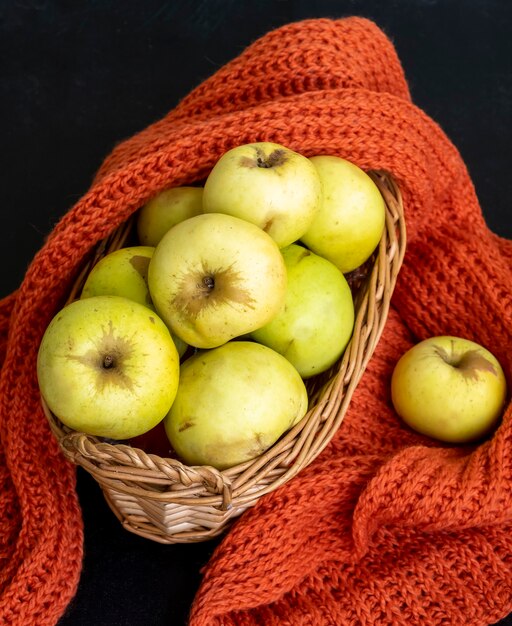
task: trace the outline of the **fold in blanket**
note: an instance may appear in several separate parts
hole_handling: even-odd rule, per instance
[[[492,437],[479,445],[459,447],[440,445],[407,429],[393,412],[389,394],[390,375],[399,356],[416,341],[437,334],[461,335],[484,345],[500,359],[510,387],[512,367],[512,243],[493,235],[485,224],[469,175],[459,154],[439,126],[412,103],[400,63],[391,42],[374,23],[357,17],[337,20],[320,19],[294,23],[267,34],[198,87],[162,120],[117,147],[102,165],[90,190],[61,220],[31,264],[18,291],[0,304],[0,352],[4,358],[0,381],[0,508],[0,622],[26,626],[54,624],[77,589],[82,559],[82,527],[72,467],[62,459],[40,408],[35,368],[38,345],[47,324],[62,302],[80,264],[91,248],[155,194],[169,186],[202,180],[222,153],[237,144],[265,140],[282,143],[305,154],[338,154],[365,169],[384,169],[393,173],[402,190],[408,233],[408,247],[382,338],[358,387],[341,428],[323,453],[291,482],[263,498],[234,524],[208,563],[190,615],[190,626],[391,624],[489,624],[512,610],[511,404],[506,407],[501,424]]]

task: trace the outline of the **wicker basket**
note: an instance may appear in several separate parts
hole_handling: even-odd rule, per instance
[[[385,323],[392,293],[405,251],[406,238],[402,199],[397,185],[389,174],[382,172],[370,172],[386,203],[386,224],[379,247],[365,271],[352,276],[356,314],[353,336],[342,358],[328,371],[306,381],[310,402],[308,414],[260,457],[223,471],[204,466],[192,467],[172,458],[162,458],[126,444],[113,444],[63,426],[42,400],[45,413],[66,457],[89,472],[99,484],[110,507],[127,530],[160,543],[182,543],[204,541],[222,533],[234,518],[251,506],[263,495],[275,489],[292,478],[324,449],[342,422],[354,390],[364,371],[378,341]],[[85,277],[94,263],[106,253],[123,246],[133,225],[125,224],[98,247],[92,260],[85,266],[68,300],[78,296]]]

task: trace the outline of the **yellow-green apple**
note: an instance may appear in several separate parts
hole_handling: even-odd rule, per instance
[[[117,295],[125,297],[147,306],[153,308],[147,281],[147,275],[150,260],[154,251],[154,247],[148,246],[132,246],[119,249],[109,253],[98,261],[90,271],[85,281],[80,298],[102,295]]]
[[[182,364],[180,382],[175,400],[164,422],[169,441],[178,455],[189,465],[210,465],[221,470],[257,457],[269,448],[287,430],[299,421],[307,413],[308,399],[304,383],[295,368],[283,357],[268,347],[249,341],[231,341],[218,348],[197,353]]]
[[[381,239],[385,222],[385,204],[377,186],[365,172],[353,163],[336,156],[321,155],[310,158],[319,175],[323,186],[323,193],[320,208],[311,225],[301,239],[312,251],[330,260],[344,273],[348,273],[363,264],[371,255]]]
[[[139,211],[137,219],[137,231],[139,242],[143,245],[154,247],[171,227],[184,220],[202,213],[202,203],[203,191],[202,187],[183,186],[170,188],[162,192],[147,202]]]
[[[254,223],[266,232],[275,240],[279,247],[283,247],[299,239],[310,226],[319,208],[322,191],[320,180],[315,168],[308,158],[282,145],[269,142],[260,142],[238,146],[226,152],[215,164],[205,183],[203,197],[203,208],[206,213],[225,213]]]
[[[168,329],[155,313],[143,305],[119,296],[95,296],[70,303],[57,313],[45,331],[38,351],[37,374],[41,393],[52,412],[66,425],[74,430],[112,439],[128,439],[148,431],[164,418],[171,406],[176,394],[179,380],[179,356]]]
[[[158,313],[173,332],[188,344],[200,348],[214,348],[235,337],[248,333],[269,322],[282,308],[286,293],[286,268],[280,251],[273,239],[254,224],[229,215],[212,213],[195,216],[176,225],[166,233],[156,248],[149,266],[148,281],[152,299]]]
[[[251,337],[275,350],[287,358],[296,368],[302,377],[306,378],[322,372],[334,364],[344,351],[352,334],[354,323],[354,306],[350,288],[341,271],[329,261],[296,244],[291,245],[281,250],[287,270],[287,292],[284,309],[266,325],[251,333]]]
[[[392,402],[398,415],[412,428],[421,433],[445,442],[462,443],[476,440],[488,433],[496,423],[502,411],[506,394],[506,380],[500,364],[494,355],[478,343],[460,337],[440,336],[426,339],[418,343],[402,355],[394,368],[391,381]]]
[[[87,276],[80,297],[85,298],[101,295],[115,295],[125,297],[155,310],[152,301],[148,285],[148,267],[155,248],[151,246],[131,246],[118,249],[108,254],[97,262]],[[180,356],[183,356],[188,345],[177,336],[172,335]]]

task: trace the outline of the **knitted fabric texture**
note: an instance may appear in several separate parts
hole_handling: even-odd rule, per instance
[[[512,408],[508,403],[497,431],[480,445],[458,447],[439,444],[406,428],[394,412],[390,401],[390,375],[399,356],[417,341],[437,334],[461,335],[488,347],[502,363],[510,388],[512,368],[512,242],[499,238],[486,227],[468,172],[458,152],[436,123],[412,104],[406,81],[392,43],[376,25],[360,17],[337,20],[319,19],[290,24],[265,35],[192,92],[163,119],[118,146],[104,162],[89,190],[56,226],[31,264],[18,291],[0,303],[0,352],[4,360],[0,382],[0,566],[0,622],[22,626],[55,624],[77,589],[82,559],[82,525],[72,468],[61,456],[40,407],[35,369],[38,346],[45,328],[63,302],[82,261],[92,247],[160,190],[204,179],[222,153],[238,144],[266,140],[281,143],[307,155],[337,154],[365,168],[390,170],[402,189],[408,232],[408,247],[382,338],[357,389],[341,428],[321,455],[290,482],[265,497],[238,519],[219,545],[207,566],[191,611],[190,626],[276,626],[461,624],[488,625],[512,611]]]

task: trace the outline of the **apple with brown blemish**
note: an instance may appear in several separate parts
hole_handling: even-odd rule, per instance
[[[148,283],[148,267],[155,248],[151,246],[129,246],[111,252],[99,260],[88,274],[81,292],[81,299],[102,295],[115,295],[127,298],[155,310],[149,290]],[[178,351],[179,355],[183,356],[188,346],[179,337],[172,335]]]
[[[172,227],[156,247],[149,266],[148,283],[153,302],[159,315],[173,332],[188,344],[200,348],[211,348],[219,346],[233,338],[244,335],[269,322],[283,308],[286,292],[286,270],[282,254],[273,239],[254,224],[229,215],[212,213],[192,217]]]
[[[128,298],[134,301],[152,308],[153,306],[147,282],[147,278],[149,263],[155,248],[151,246],[131,246],[118,249],[109,253],[98,261],[88,274],[81,293],[81,298],[102,295],[116,295]]]
[[[180,382],[175,400],[169,413],[164,420],[165,430],[174,449],[181,458],[190,465],[210,465],[219,469],[224,469],[252,459],[264,453],[280,436],[294,425],[306,414],[308,407],[308,398],[305,385],[295,368],[282,356],[268,347],[248,341],[232,341],[212,350],[200,351],[182,364]]]
[[[203,195],[203,209],[205,213],[225,213],[250,222],[258,226],[270,235],[281,248],[298,240],[309,228],[320,206],[322,191],[320,179],[315,167],[308,158],[282,145],[270,142],[259,142],[238,146],[223,154],[212,169],[205,183]]]
[[[155,313],[145,306],[120,296],[96,296],[71,302],[55,315],[43,335],[37,357],[37,375],[41,393],[50,409],[62,423],[76,431],[113,439],[128,439],[149,431],[165,417],[176,395],[179,379],[179,356],[168,329]]]
[[[489,433],[499,419],[503,410],[507,388],[504,372],[496,357],[488,350],[477,343],[463,338],[450,336],[439,336],[423,340],[404,353],[395,366],[391,381],[392,402],[398,415],[412,428],[421,433],[445,442],[462,443],[476,440]]]

